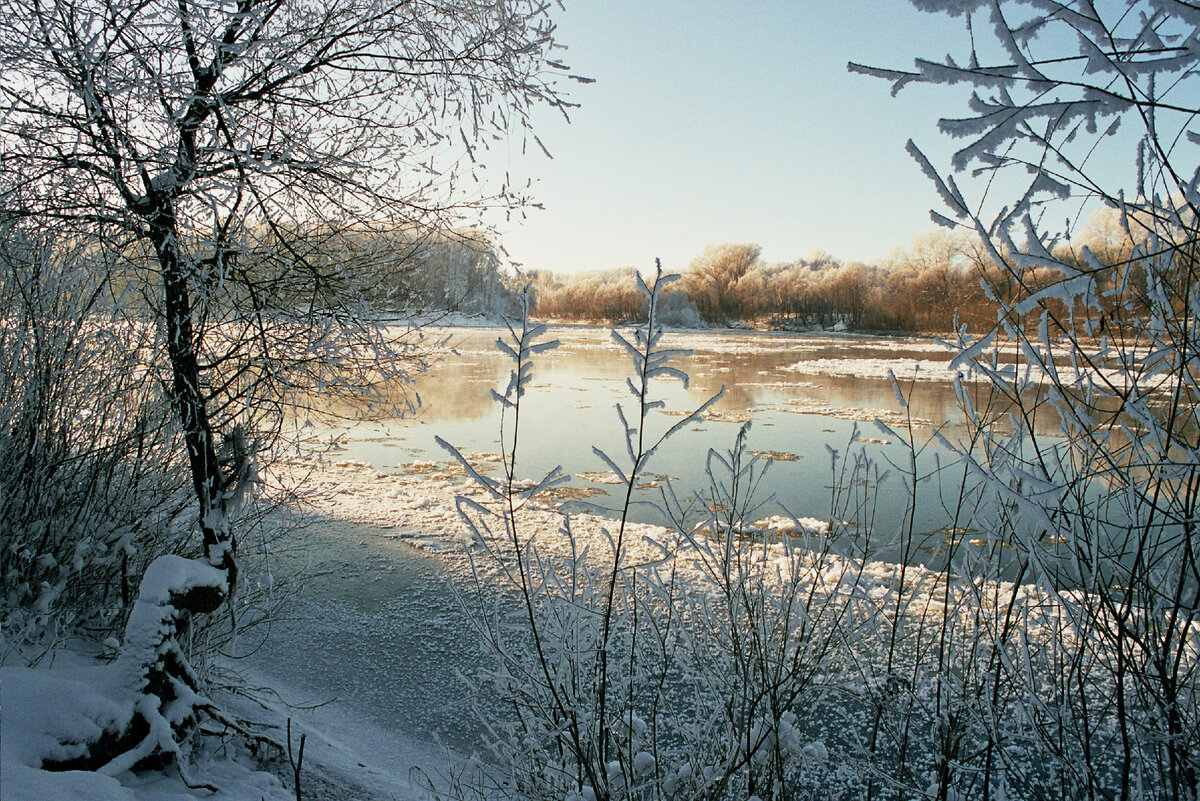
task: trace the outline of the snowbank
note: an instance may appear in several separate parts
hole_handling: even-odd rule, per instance
[[[89,771],[50,771],[41,769],[43,759],[67,759],[78,756],[84,746],[77,744],[96,737],[109,726],[126,724],[133,711],[110,665],[45,669],[0,667],[0,764],[0,797],[7,801],[191,801],[200,797],[212,801],[288,801],[294,797],[276,777],[264,771],[246,751],[229,742],[218,750],[213,742],[193,756],[189,772],[190,781],[215,786],[218,792],[189,789],[177,771],[153,771],[137,775],[126,770],[112,775]]]

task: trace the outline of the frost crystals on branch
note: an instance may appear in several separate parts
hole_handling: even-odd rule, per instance
[[[913,0],[919,8],[964,16],[971,36],[966,56],[917,61],[912,71],[850,67],[892,81],[897,90],[910,83],[970,85],[974,91],[963,116],[941,120],[942,131],[966,142],[952,158],[952,168],[980,180],[979,200],[968,202],[966,188],[941,175],[914,145],[910,149],[950,212],[934,219],[976,231],[998,269],[983,289],[998,307],[993,329],[975,342],[961,335],[959,363],[992,379],[990,399],[958,388],[970,434],[949,445],[961,456],[980,499],[969,524],[1003,546],[1012,571],[1036,583],[1049,611],[1000,628],[1021,661],[992,663],[992,703],[1005,705],[987,724],[988,757],[983,775],[960,754],[946,753],[934,787],[941,797],[999,792],[1006,787],[1073,798],[1195,799],[1200,791],[1200,678],[1196,662],[1200,600],[1200,384],[1200,190],[1200,11],[1194,3],[1139,0],[1105,3]],[[1085,248],[1076,222],[1089,214],[1105,225]],[[1004,204],[986,221],[982,210],[1001,191]],[[1044,754],[1042,766],[1021,764],[1019,755]],[[1015,355],[1016,365],[1000,363],[1001,348]],[[1054,231],[1046,220],[1065,218],[1066,227]]]

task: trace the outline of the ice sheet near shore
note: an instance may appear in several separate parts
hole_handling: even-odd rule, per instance
[[[478,544],[457,511],[455,496],[477,497],[475,487],[466,481],[465,474],[384,473],[363,462],[351,460],[320,462],[297,460],[277,463],[274,480],[283,485],[303,485],[305,511],[322,517],[365,525],[377,530],[381,538],[394,538],[435,555],[450,567],[452,575],[466,579],[471,576],[470,550]],[[902,570],[907,584],[932,587],[941,571],[922,566],[874,560],[861,565],[854,572],[860,584],[859,591],[870,594],[892,590]],[[742,532],[768,534],[767,543],[787,537],[820,540],[831,530],[831,523],[825,519],[774,515],[749,523]],[[529,505],[520,514],[521,531],[524,538],[538,538],[539,546],[551,554],[556,547],[567,553],[569,546],[560,532],[564,514],[548,505]],[[677,532],[655,524],[629,522],[625,527],[631,562],[661,554],[659,545],[679,539]],[[607,542],[618,521],[594,514],[578,513],[571,514],[573,534],[581,547]],[[1009,582],[994,582],[1002,595],[1015,589]],[[1032,585],[1015,590],[1021,595],[1037,594],[1041,591]],[[988,539],[984,535],[970,540],[971,547],[983,547]],[[604,474],[586,474],[588,481],[605,481]],[[885,441],[866,436],[859,441],[878,444]],[[825,561],[852,558],[826,555]]]
[[[473,495],[471,484],[444,481],[424,475],[401,475],[380,472],[365,463],[347,460],[318,465],[298,461],[281,465],[279,479],[304,483],[310,513],[374,527],[383,538],[395,538],[442,559],[454,580],[470,581],[477,566],[469,553],[478,546],[456,510],[455,495]],[[931,594],[942,573],[924,566],[873,560],[865,562],[823,553],[822,564],[843,566],[829,571],[830,576],[854,576],[855,592],[879,598],[895,591],[902,574],[904,586],[924,587]],[[766,560],[787,559],[784,538],[796,543],[821,541],[832,527],[826,519],[774,515],[744,526],[742,533],[767,534]],[[537,538],[540,553],[552,557],[569,555],[572,545],[561,533],[563,514],[545,506],[528,506],[519,514],[522,540]],[[680,542],[678,533],[658,525],[632,522],[624,526],[628,563],[651,562],[662,557],[662,546]],[[590,514],[571,514],[572,530],[577,547],[604,551],[617,523],[613,519]],[[1002,595],[1014,592],[1026,598],[1041,592],[1033,586],[1015,588],[1007,582],[996,582],[994,589]],[[984,539],[971,540],[972,547],[982,547]],[[938,604],[932,597],[926,599],[931,607]]]
[[[322,465],[296,461],[278,466],[281,483],[303,484],[308,511],[379,528],[382,536],[396,537],[417,547],[441,554],[453,566],[469,568],[465,550],[473,545],[472,536],[456,511],[455,495],[472,495],[475,488],[466,483],[444,481],[446,474],[400,474],[379,472],[364,462],[343,459]],[[532,506],[522,512],[522,527],[528,536],[536,537],[548,544],[553,543],[563,520],[560,513],[545,506]],[[754,522],[760,530],[780,535],[820,534],[828,529],[828,522],[813,518],[786,518],[775,516]],[[626,530],[635,550],[634,558],[658,552],[649,544],[675,537],[670,530],[653,524],[627,523]],[[604,538],[603,530],[613,528],[614,520],[594,514],[572,514],[575,535],[581,539]],[[586,480],[608,484],[617,480],[608,474],[584,474]]]

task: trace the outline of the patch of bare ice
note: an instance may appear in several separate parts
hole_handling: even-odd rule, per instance
[[[801,458],[798,454],[790,452],[767,450],[753,450],[750,452],[754,455],[764,457],[779,462],[787,462],[796,461]]]
[[[614,485],[622,483],[620,479],[614,474],[610,472],[582,472],[574,474],[579,478],[593,483]]]

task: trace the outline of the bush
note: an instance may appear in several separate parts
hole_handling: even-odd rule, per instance
[[[660,270],[652,290],[639,281],[647,300],[648,322],[630,338],[613,333],[632,359],[631,408],[617,407],[626,429],[627,461],[597,451],[619,481],[616,520],[563,517],[557,535],[547,535],[531,502],[564,478],[556,470],[536,481],[522,481],[516,472],[522,395],[531,377],[533,357],[558,343],[536,341],[546,326],[523,323],[501,347],[515,362],[508,390],[499,400],[511,429],[500,478],[485,477],[448,445],[482,490],[482,499],[459,497],[460,512],[490,558],[478,567],[480,598],[499,591],[518,602],[502,611],[483,606],[475,624],[496,658],[482,691],[514,713],[507,721],[491,721],[496,774],[483,770],[460,777],[449,794],[528,799],[711,798],[780,797],[802,771],[821,761],[824,745],[804,742],[798,716],[815,700],[841,634],[838,624],[859,605],[852,592],[854,563],[835,557],[830,544],[813,549],[752,525],[761,508],[752,491],[768,463],[746,451],[745,428],[728,454],[709,453],[709,514],[698,528],[668,487],[662,507],[678,524],[648,542],[629,519],[642,478],[661,443],[702,415],[721,395],[659,433],[652,384],[661,378],[687,378],[669,362],[683,352],[660,349],[658,305],[669,280]]]
[[[97,313],[105,287],[85,250],[8,228],[0,238],[0,360],[0,528],[5,534],[0,552],[0,598],[5,632],[11,643],[49,640],[84,625],[101,638],[122,625],[144,568],[156,555],[179,550],[187,538],[191,503],[170,410],[155,374],[147,369],[146,353],[156,347],[156,330],[126,322],[114,322]]]

